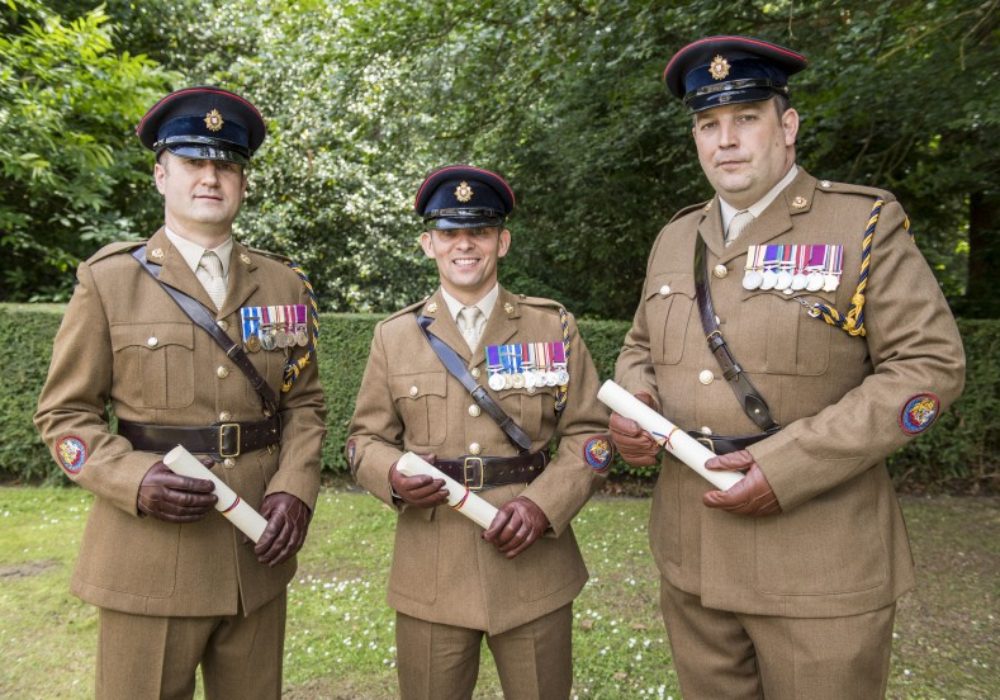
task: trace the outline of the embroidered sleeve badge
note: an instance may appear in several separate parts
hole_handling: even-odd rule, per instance
[[[916,435],[926,430],[934,423],[940,412],[940,399],[932,393],[920,393],[907,400],[901,410],[898,422],[903,432],[908,435]]]
[[[605,471],[610,465],[614,454],[613,448],[609,440],[604,436],[595,436],[588,439],[585,443],[583,449],[584,458],[588,465],[593,469],[599,471]]]
[[[79,473],[86,462],[87,456],[87,448],[84,442],[76,436],[65,436],[57,443],[55,452],[56,452],[58,462],[65,472],[70,475],[75,475]]]

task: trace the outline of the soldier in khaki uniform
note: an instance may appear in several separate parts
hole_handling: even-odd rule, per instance
[[[237,95],[217,88],[199,87],[173,92],[150,109],[137,129],[142,144],[156,152],[155,180],[165,202],[165,226],[145,242],[110,244],[78,267],[78,283],[55,340],[51,366],[34,421],[55,458],[71,479],[95,494],[71,588],[76,595],[101,608],[95,696],[99,698],[191,698],[197,665],[201,664],[207,698],[276,698],[280,696],[287,582],[292,578],[318,490],[321,443],[325,433],[323,399],[312,351],[313,337],[304,322],[311,301],[303,280],[281,258],[245,247],[231,238],[231,227],[246,191],[246,164],[265,136],[264,123],[254,106]],[[212,481],[176,476],[160,461],[164,453],[179,443],[198,456],[246,502],[269,521],[256,547],[215,511]],[[245,343],[249,351],[227,353],[171,299],[167,287],[192,300],[228,345]],[[242,355],[266,386],[258,392],[238,364]],[[109,429],[108,402],[118,420],[116,433]]]
[[[599,377],[572,317],[557,302],[512,294],[497,284],[497,263],[508,251],[511,239],[503,220],[515,203],[508,183],[492,172],[464,166],[449,166],[433,172],[420,187],[415,208],[431,229],[420,236],[424,252],[437,263],[442,287],[428,299],[400,311],[377,325],[350,429],[348,457],[359,483],[399,512],[387,601],[397,612],[398,669],[402,698],[470,698],[478,675],[480,645],[484,634],[495,658],[506,698],[568,698],[572,684],[571,605],[588,576],[569,522],[603,480],[613,454],[605,432],[608,412],[595,400]],[[394,468],[403,451],[414,451],[500,509],[487,531],[445,505],[444,481],[425,476],[405,477]],[[421,327],[456,354],[458,368],[488,399],[477,401],[441,361]],[[516,424],[511,438],[489,414],[494,403]],[[558,456],[549,459],[550,440],[559,437]]]
[[[876,698],[886,691],[895,601],[915,583],[905,527],[884,458],[928,427],[960,393],[964,380],[964,351],[950,310],[911,235],[903,209],[888,191],[815,179],[794,163],[799,116],[788,101],[787,77],[807,64],[800,54],[767,42],[741,37],[712,37],[692,43],[673,56],[666,70],[667,85],[693,112],[693,133],[700,163],[717,196],[676,214],[653,243],[640,304],[616,367],[617,381],[717,452],[707,467],[745,472],[743,480],[726,492],[716,491],[693,471],[666,455],[654,494],[650,530],[651,548],[662,576],[661,603],[684,698]],[[613,414],[612,436],[624,458],[635,465],[655,464],[659,446],[633,422]]]

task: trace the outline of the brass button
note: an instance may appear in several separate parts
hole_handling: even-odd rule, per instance
[[[225,458],[223,461],[223,465],[226,467],[231,468],[235,466],[236,462],[234,458]]]
[[[698,377],[700,382],[704,385],[708,385],[712,383],[714,379],[714,375],[711,370],[705,369],[700,372]]]
[[[217,369],[217,375],[221,380],[229,376],[230,370],[225,366],[219,366]]]
[[[412,386],[411,386],[409,390],[409,394],[411,397],[415,397],[418,395],[419,391],[418,387],[414,385]]]
[[[713,275],[717,278],[721,279],[726,277],[728,274],[728,268],[722,264],[717,264],[713,269]]]
[[[478,405],[474,404],[468,407],[468,412],[470,416],[475,417],[479,417],[481,414],[481,409]]]
[[[438,307],[436,302],[430,302],[426,307],[427,312],[430,313],[434,313],[437,311]]]
[[[470,371],[471,375],[475,378],[479,378],[481,373],[480,369],[477,367],[473,367]]]
[[[712,435],[713,431],[707,426],[703,426],[700,428],[700,432],[704,435]]]
[[[671,289],[669,285],[668,284],[664,284],[659,290],[659,294],[662,296],[666,296],[670,293]]]
[[[468,451],[472,455],[479,455],[481,452],[481,448],[480,443],[474,442],[469,445]]]
[[[222,422],[227,422],[231,421],[232,417],[231,412],[227,411],[222,411],[219,415],[219,420]]]
[[[223,331],[228,331],[229,325],[228,321],[227,321],[223,319],[222,320],[218,320],[217,323],[218,327]]]
[[[150,336],[147,340],[146,342],[149,347],[153,347],[157,346],[158,342],[158,338],[154,336]]]

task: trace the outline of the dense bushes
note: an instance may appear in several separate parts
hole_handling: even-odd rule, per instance
[[[1000,414],[1000,321],[960,321],[968,359],[966,393],[929,433],[909,445],[892,458],[892,470],[900,486],[913,490],[972,492],[995,489],[1000,471],[1000,430],[996,416]],[[30,420],[47,370],[53,337],[60,321],[63,307],[55,305],[0,305],[0,336],[6,344],[4,382],[0,389],[0,477],[27,480],[61,480],[61,473],[42,444]],[[368,353],[372,330],[380,316],[353,314],[326,314],[322,316],[321,371],[327,395],[329,435],[324,451],[324,469],[335,473],[347,470],[342,450],[353,405]],[[616,356],[629,322],[584,320],[579,324],[602,377],[610,377]]]

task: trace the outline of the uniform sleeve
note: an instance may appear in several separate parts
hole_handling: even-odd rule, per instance
[[[393,504],[388,478],[390,469],[403,453],[402,446],[403,424],[394,404],[388,383],[387,359],[382,334],[384,324],[380,323],[376,327],[367,364],[356,401],[354,413],[348,431],[348,457],[354,477],[360,485],[385,503]]]
[[[632,326],[626,335],[624,344],[615,365],[615,381],[631,393],[646,392],[657,402],[659,394],[656,382],[650,347],[650,336],[645,309],[645,287],[644,285],[634,317]],[[662,232],[653,246],[647,263],[646,280],[650,278],[652,265],[657,249],[664,234]]]
[[[867,342],[874,372],[837,402],[814,415],[789,424],[777,434],[748,448],[766,475],[782,507],[786,511],[850,479],[884,459],[911,439],[913,431],[904,430],[904,408],[926,397],[928,407],[938,400],[937,416],[959,396],[964,385],[964,351],[955,321],[933,274],[903,224],[905,216],[897,201],[885,204],[874,236],[869,281],[864,309],[867,334],[861,342]]]
[[[593,360],[571,316],[569,322],[570,335],[568,365],[570,380],[565,408],[560,416],[557,431],[559,441],[556,456],[541,474],[520,495],[527,497],[539,506],[547,517],[555,534],[560,535],[594,492],[603,484],[613,455],[610,441],[607,435],[609,411],[597,398],[599,380]]]
[[[53,352],[47,380],[42,390],[34,420],[36,427],[58,463],[71,480],[128,513],[138,516],[137,495],[142,478],[159,457],[150,453],[133,451],[129,441],[109,431],[107,407],[111,389],[113,365],[113,353],[108,322],[90,265],[82,263],[77,272],[78,282],[53,344]]]
[[[326,432],[326,409],[319,375],[318,358],[314,357],[301,371],[289,392],[279,392],[279,412],[282,428],[279,468],[268,484],[266,493],[285,492],[295,496],[313,510],[319,489],[321,467],[322,445]],[[310,308],[311,300],[303,287],[298,302]]]

